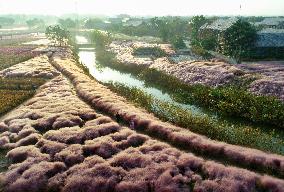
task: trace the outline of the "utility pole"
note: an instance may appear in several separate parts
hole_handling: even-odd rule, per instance
[[[76,38],[79,28],[79,21],[78,8],[78,4],[77,0],[75,2],[75,6],[76,18],[76,22],[75,20],[76,24],[76,30],[75,28],[76,32],[75,30],[75,36]]]

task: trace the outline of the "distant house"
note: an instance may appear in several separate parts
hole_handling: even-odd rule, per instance
[[[284,29],[276,29],[268,28],[262,30],[257,33],[258,37],[255,46],[255,57],[258,58],[263,58],[280,59],[284,59]]]
[[[207,45],[208,49],[215,50],[218,46],[217,47],[217,42],[222,42],[218,40],[220,40],[227,29],[229,29],[232,25],[238,21],[238,18],[234,17],[230,17],[232,18],[221,18],[216,20],[211,23],[207,23],[200,27],[198,35],[200,39],[202,39],[208,42]]]
[[[143,23],[143,19],[130,19],[126,21],[123,25],[124,26],[132,26],[136,27],[142,24]]]
[[[124,18],[120,18],[114,17],[113,18],[109,18],[108,21],[113,24],[121,24],[123,19]]]
[[[200,27],[200,30],[203,31],[207,30],[212,31],[221,32],[226,30],[230,27],[236,22],[238,21],[238,18],[234,17],[230,17],[232,18],[226,18],[228,19],[222,18],[218,19],[214,21],[210,24],[207,23]]]
[[[284,24],[284,18],[273,17],[275,18],[266,18],[262,21],[254,24],[255,26],[259,25],[265,28],[257,32],[257,40],[251,54],[252,58],[259,59],[284,59],[284,27],[282,27]],[[199,31],[199,38],[205,38],[212,37],[217,39],[222,38],[222,34],[236,22],[237,22],[239,18],[234,17],[226,19],[221,18],[216,20],[210,24],[206,24],[202,26]],[[223,46],[219,44],[219,48]]]
[[[221,18],[216,20],[211,23],[207,23],[200,27],[199,32],[199,37],[202,38],[214,37],[214,38],[218,39],[220,34],[221,34],[227,30],[229,28],[235,23],[239,20],[237,19],[239,18],[233,17],[229,18]]]
[[[284,18],[274,17],[270,17],[272,18],[265,18],[263,21],[254,23],[255,26],[263,29],[267,28],[278,29],[284,29]]]

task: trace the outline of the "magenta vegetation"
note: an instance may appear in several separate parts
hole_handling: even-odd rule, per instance
[[[35,50],[35,46],[3,46],[5,47],[0,47],[0,56],[1,54],[5,55],[10,54],[12,55],[12,54],[14,55],[28,53],[29,55],[34,48]]]
[[[155,133],[168,142],[175,142],[183,144],[189,151],[193,148],[204,151],[208,154],[216,153],[240,164],[245,163],[273,170],[281,175],[284,170],[284,156],[269,154],[260,151],[213,141],[203,136],[195,134],[178,127],[160,121],[143,110],[135,107],[103,86],[88,77],[83,72],[70,57],[68,50],[60,49],[52,57],[54,66],[63,73],[41,87],[36,95],[24,105],[15,110],[3,119],[0,124],[0,146],[10,150],[7,155],[11,163],[9,170],[1,175],[1,184],[7,192],[27,191],[31,192],[54,191],[72,192],[83,191],[109,191],[124,192],[131,191],[148,192],[152,191],[163,192],[215,191],[220,192],[226,191],[237,192],[241,191],[248,192],[259,190],[281,192],[284,188],[284,181],[267,175],[263,175],[247,170],[222,164],[199,157],[191,153],[182,151],[172,147],[165,142],[158,141],[144,134],[139,134],[134,130],[120,125],[111,119],[118,111],[124,120],[129,121],[132,117],[137,125],[136,129],[142,130],[146,133]],[[107,113],[111,116],[106,116],[98,111]],[[71,83],[65,76],[70,77]],[[83,102],[79,96],[88,103]],[[91,104],[92,108],[87,103]]]
[[[154,59],[147,57],[137,57],[133,55],[134,48],[147,47],[159,47],[170,55],[175,53],[168,44],[151,44],[140,42],[126,41],[114,41],[109,46],[109,51],[110,51],[116,54],[116,58],[119,62],[130,65],[140,65],[151,68],[154,68],[158,70],[174,76],[184,82],[190,84],[200,84],[214,87],[227,84],[233,81],[238,76],[257,78],[251,83],[248,90],[258,95],[270,95],[275,96],[283,101],[284,101],[284,64],[256,64],[233,65],[220,61],[183,61],[176,63],[171,63],[167,57],[165,57]]]
[[[8,68],[1,71],[0,72],[0,77],[35,77],[48,78],[52,78],[60,74],[59,72],[54,69],[50,63],[49,64],[48,58],[45,54],[40,56],[36,57],[27,61],[14,65],[13,66]]]

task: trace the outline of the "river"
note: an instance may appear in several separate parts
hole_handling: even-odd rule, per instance
[[[102,66],[97,63],[96,58],[95,49],[91,47],[87,48],[80,48],[78,53],[80,62],[88,68],[89,72],[94,78],[100,82],[105,83],[119,83],[125,86],[130,87],[135,87],[141,90],[146,93],[151,95],[160,100],[165,101],[178,106],[184,109],[191,111],[194,115],[203,116],[207,116],[213,119],[222,121],[224,120],[230,124],[227,131],[234,129],[235,125],[250,126],[261,132],[266,133],[270,135],[273,128],[271,126],[255,124],[251,122],[248,122],[238,118],[226,117],[220,116],[213,112],[207,109],[205,109],[196,105],[191,105],[187,104],[179,103],[172,99],[170,95],[154,87],[149,87],[145,82],[131,74],[127,73],[123,73],[117,70],[108,67]],[[272,141],[275,139],[284,138],[284,131],[278,130],[280,129],[276,129],[271,136]],[[87,39],[82,36],[77,36],[76,39],[78,44],[88,43]],[[284,144],[283,146],[283,153],[284,151]]]

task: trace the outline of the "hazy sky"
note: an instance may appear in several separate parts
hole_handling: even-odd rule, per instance
[[[212,15],[273,15],[284,16],[284,0],[0,0],[0,14],[14,13],[37,14],[52,14],[59,15],[67,13],[98,14],[111,15],[125,13],[135,15],[195,15],[199,14]]]

